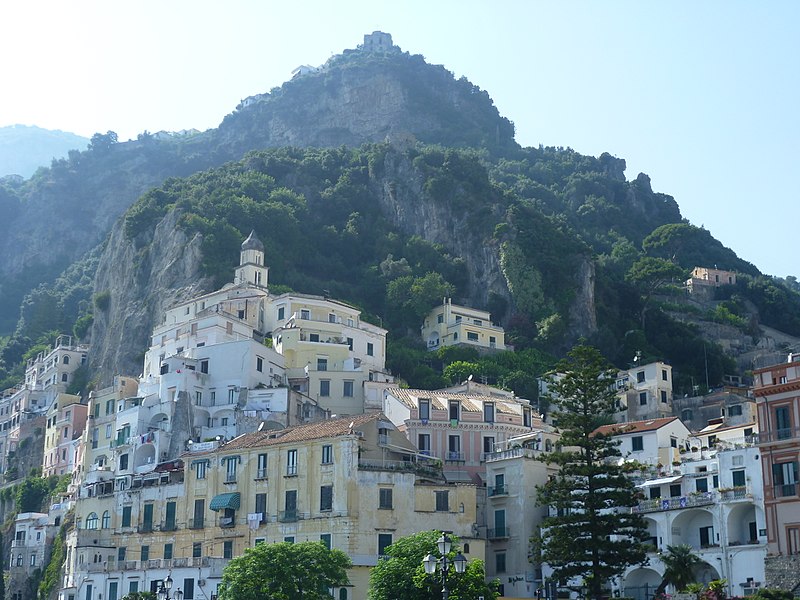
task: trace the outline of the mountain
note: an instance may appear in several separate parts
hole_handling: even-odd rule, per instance
[[[8,175],[19,175],[25,178],[29,177],[39,168],[49,165],[54,158],[61,158],[66,156],[70,150],[84,150],[89,143],[88,139],[71,133],[58,130],[47,130],[34,126],[14,125],[0,128],[0,177]]]
[[[214,130],[176,134],[141,134],[137,140],[118,144],[114,135],[96,136],[88,150],[56,161],[27,182],[7,180],[0,186],[0,216],[9,227],[0,242],[0,330],[12,334],[2,347],[3,375],[13,381],[15,365],[32,345],[64,330],[92,339],[91,362],[101,382],[118,372],[137,375],[150,330],[168,305],[228,282],[242,240],[254,227],[265,244],[272,289],[328,294],[356,305],[390,330],[389,366],[418,388],[438,381],[437,367],[415,340],[421,314],[447,294],[458,302],[490,310],[517,348],[560,353],[580,336],[590,340],[621,366],[635,354],[672,361],[678,390],[693,379],[717,382],[732,372],[743,372],[761,347],[769,349],[761,324],[800,336],[800,294],[767,277],[701,229],[685,221],[673,197],[653,190],[645,173],[627,181],[624,160],[609,155],[583,156],[567,148],[521,148],[514,142],[512,122],[498,114],[489,96],[468,82],[395,47],[374,51],[362,47],[331,59],[321,69],[303,72],[280,88],[246,100]],[[688,298],[677,285],[696,264],[738,271],[738,282],[704,303]],[[672,282],[654,276],[669,269]],[[527,365],[515,365],[515,370],[529,377]]]

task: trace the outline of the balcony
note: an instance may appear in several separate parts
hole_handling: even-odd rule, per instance
[[[752,500],[752,493],[748,490],[746,486],[739,486],[729,489],[724,489],[718,490],[720,502],[726,502],[724,503],[745,500]]]
[[[499,539],[508,538],[510,535],[510,528],[506,527],[498,527],[500,528],[488,529],[487,535],[488,539]]]
[[[446,455],[446,460],[448,461],[465,462],[464,453],[457,451],[448,451]]]
[[[203,529],[204,527],[204,518],[195,518],[190,520],[189,519],[188,528],[191,529]]]
[[[152,523],[147,523],[140,525],[137,529],[138,533],[152,533],[154,530]]]
[[[219,517],[219,526],[222,528],[231,528],[235,527],[235,521],[233,517]]]
[[[788,484],[781,484],[773,486],[773,494],[775,498],[779,498],[792,497],[800,496],[800,483],[790,483]]]
[[[491,486],[487,488],[488,495],[489,497],[506,496],[508,495],[508,489],[506,485],[500,484],[501,485]]]
[[[767,443],[796,441],[796,440],[800,439],[800,428],[785,428],[772,431],[760,432],[752,436],[753,442],[759,445]]]
[[[710,505],[715,503],[715,494],[712,492],[700,492],[702,493],[686,496],[646,500],[633,507],[632,512],[637,513],[643,513],[672,510],[680,509],[684,508]]]
[[[290,510],[280,511],[278,518],[278,522],[294,522],[298,521],[299,517],[297,510]]]
[[[485,462],[492,462],[522,457],[533,459],[540,455],[541,451],[530,448],[522,447],[519,447],[496,452],[486,453],[484,455]]]
[[[267,479],[267,469],[265,468],[261,468],[257,469],[256,479],[261,479],[259,480]]]

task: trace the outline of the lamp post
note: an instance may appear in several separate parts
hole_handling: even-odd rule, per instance
[[[183,600],[183,593],[179,587],[171,597],[170,595],[170,591],[174,582],[169,574],[166,579],[160,583],[157,593],[158,600]]]
[[[441,536],[437,541],[437,545],[441,558],[437,559],[430,552],[423,560],[425,571],[428,575],[435,575],[438,566],[440,571],[442,591],[442,600],[447,600],[449,593],[447,585],[448,579],[447,575],[451,566],[453,566],[457,574],[464,574],[468,560],[459,552],[453,559],[447,558],[452,546],[451,541],[444,531]]]

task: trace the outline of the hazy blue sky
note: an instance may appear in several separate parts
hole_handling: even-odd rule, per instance
[[[567,146],[594,156],[606,151],[627,160],[629,180],[642,171],[650,175],[654,190],[674,195],[686,217],[771,275],[800,275],[797,259],[798,210],[794,179],[800,172],[800,1],[709,1],[501,1],[435,0],[379,1],[141,0],[136,2],[27,0],[0,5],[0,54],[3,58],[0,126],[19,123],[85,134],[115,130],[123,141],[142,131],[214,128],[243,98],[281,84],[299,64],[319,65],[332,54],[361,43],[364,34],[378,29],[392,34],[396,44],[469,79],[490,93],[501,113],[514,121],[520,144]]]

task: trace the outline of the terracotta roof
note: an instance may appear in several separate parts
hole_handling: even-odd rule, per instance
[[[636,433],[651,431],[655,431],[672,422],[678,420],[678,417],[667,417],[663,418],[612,424],[602,426],[596,429],[594,433],[598,434],[613,435]]]
[[[293,427],[281,430],[266,430],[244,434],[219,447],[215,452],[225,451],[274,445],[293,442],[298,442],[349,435],[371,421],[388,420],[382,413],[372,413],[337,418]]]
[[[418,408],[418,399],[431,399],[432,407],[438,410],[447,410],[449,400],[460,401],[462,409],[468,412],[480,412],[484,403],[491,403],[495,405],[495,410],[500,413],[521,414],[521,411],[517,410],[523,403],[507,398],[502,399],[492,396],[477,394],[468,394],[430,390],[407,389],[397,388],[388,388],[386,392],[409,408]]]

